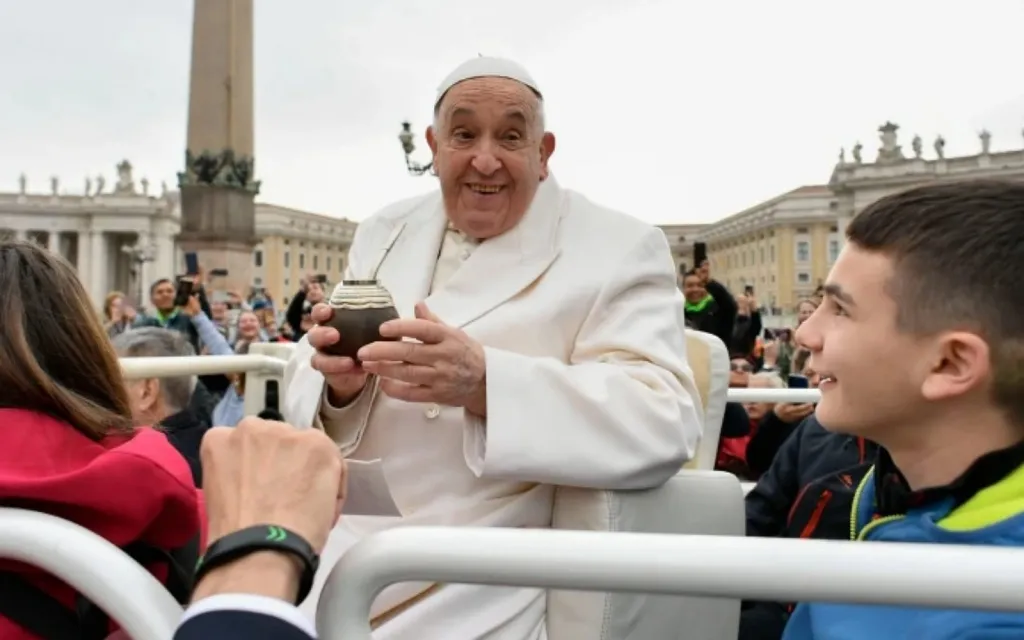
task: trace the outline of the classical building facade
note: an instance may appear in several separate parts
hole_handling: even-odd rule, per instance
[[[23,175],[16,193],[0,193],[0,235],[33,240],[64,256],[77,268],[80,278],[98,308],[108,291],[119,290],[146,302],[149,284],[161,277],[172,277],[183,272],[184,262],[177,240],[181,227],[181,201],[179,192],[162,187],[159,194],[150,193],[150,183],[144,179],[135,185],[130,162],[118,164],[118,179],[111,189],[102,177],[86,180],[84,192],[69,195],[52,177],[49,193],[33,191]],[[258,243],[251,253],[251,285],[264,288],[276,301],[287,302],[299,286],[301,278],[308,274],[326,273],[332,282],[340,279],[356,224],[344,218],[336,218],[264,203],[256,203],[256,230]],[[223,267],[215,253],[203,258],[206,271]],[[216,290],[238,285],[213,278],[209,286]]]
[[[708,225],[698,224],[669,224],[659,226],[666,236],[672,252],[677,268],[677,273],[682,274],[688,269],[693,268],[693,244],[697,236]]]
[[[789,315],[799,300],[811,294],[825,278],[843,245],[846,225],[858,212],[884,196],[927,183],[987,177],[1024,180],[1024,150],[992,152],[991,135],[985,130],[979,134],[980,152],[975,155],[945,158],[945,140],[940,136],[935,140],[927,157],[921,137],[914,136],[909,153],[905,153],[898,139],[899,125],[888,122],[879,127],[880,142],[874,162],[864,160],[862,144],[854,145],[850,159],[842,152],[827,184],[800,187],[704,227],[694,240],[707,242],[713,275],[736,293],[751,285],[760,304],[779,315]]]

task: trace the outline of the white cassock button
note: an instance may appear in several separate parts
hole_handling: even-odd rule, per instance
[[[440,414],[441,410],[438,404],[430,404],[424,411],[426,417],[431,420],[436,419]]]
[[[461,260],[468,260],[471,254],[470,250],[466,249],[463,249],[460,255]]]

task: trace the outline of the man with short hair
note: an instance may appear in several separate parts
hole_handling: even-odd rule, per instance
[[[1024,183],[1001,181],[968,181],[930,185],[883,198],[863,210],[847,227],[848,241],[828,277],[821,306],[798,328],[797,341],[812,352],[810,365],[821,377],[817,419],[830,430],[867,438],[881,445],[876,464],[861,483],[852,508],[851,526],[857,540],[873,541],[1024,546],[1024,298],[1019,289],[1024,267]],[[869,638],[913,638],[974,640],[1024,637],[1024,614],[977,612],[812,603],[799,605],[786,628],[784,640],[839,640]]]
[[[162,278],[152,284],[150,290],[150,302],[152,306],[152,312],[139,316],[134,324],[135,328],[150,327],[159,327],[173,330],[184,333],[197,353],[201,347],[198,332],[189,316],[180,312],[181,308],[175,306],[176,286],[170,279]],[[194,292],[198,299],[202,310],[208,317],[212,317],[212,312],[203,287],[201,274],[194,277]]]
[[[367,534],[401,525],[550,527],[555,485],[612,489],[644,489],[660,486],[694,455],[702,424],[699,397],[687,362],[682,299],[675,283],[675,265],[663,232],[649,224],[594,204],[557,184],[548,168],[556,138],[544,128],[542,93],[526,71],[511,61],[480,57],[464,63],[440,85],[433,124],[426,133],[441,191],[396,203],[358,225],[345,279],[369,279],[384,255],[378,277],[391,294],[401,318],[380,326],[383,337],[406,340],[373,342],[359,351],[359,363],[321,351],[339,340],[338,330],[323,325],[332,318],[328,304],[313,308],[315,326],[298,346],[286,372],[285,416],[291,424],[324,428],[348,458],[381,459],[402,517],[343,516],[325,553],[318,585],[345,548]],[[390,586],[375,601],[372,613],[377,640],[438,639],[538,640],[546,637],[546,594],[542,589],[409,583]],[[638,620],[645,610],[640,605],[629,614]]]
[[[725,287],[709,277],[709,263],[705,260],[699,269],[687,271],[682,277],[682,288],[685,299],[685,314],[687,326],[714,335],[719,338],[727,349],[731,347],[737,313],[737,303]]]
[[[190,464],[196,486],[201,486],[202,480],[199,453],[202,437],[210,427],[211,415],[215,400],[194,375],[133,379],[126,381],[134,422],[142,426],[160,425],[167,435],[168,439]],[[120,358],[153,357],[183,357],[194,356],[195,352],[188,338],[182,332],[156,327],[144,327],[123,333],[114,338],[113,345]]]

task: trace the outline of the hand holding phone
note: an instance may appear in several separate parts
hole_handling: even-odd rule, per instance
[[[788,387],[794,389],[805,389],[809,388],[809,379],[802,375],[794,375],[788,375]]]
[[[191,278],[185,277],[178,278],[174,302],[174,307],[183,307],[187,305],[191,296],[192,296],[194,282]]]

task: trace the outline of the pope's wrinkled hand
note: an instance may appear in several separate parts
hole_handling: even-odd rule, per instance
[[[340,340],[340,335],[335,328],[323,325],[331,320],[334,312],[328,304],[318,303],[311,309],[311,319],[318,324],[308,331],[307,338],[310,345],[317,350],[310,360],[312,368],[322,373],[328,386],[331,404],[335,406],[344,406],[353,400],[363,389],[367,380],[367,373],[353,359],[342,356],[334,356],[321,352],[324,348],[328,347]]]
[[[460,329],[445,324],[421,302],[415,306],[415,318],[392,320],[380,325],[381,336],[400,339],[393,342],[376,342],[365,346],[357,353],[364,371],[380,376],[380,390],[392,398],[410,402],[426,403],[431,402],[449,406],[463,407],[472,413],[482,417],[486,416],[486,363],[484,348]]]

